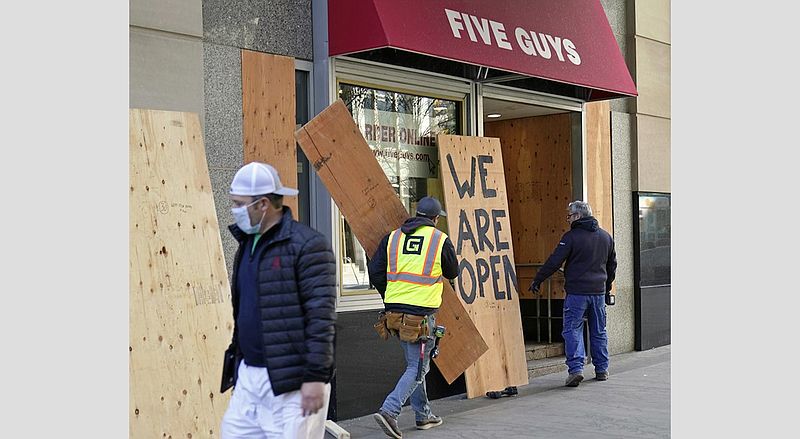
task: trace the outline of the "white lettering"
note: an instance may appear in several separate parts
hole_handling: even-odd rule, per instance
[[[487,45],[491,45],[491,41],[489,25],[488,20],[484,18],[480,18],[480,22],[476,16],[470,16],[483,41]]]
[[[555,41],[550,35],[546,35],[547,40],[548,40],[554,49],[557,56],[559,60],[563,62],[564,60],[562,53],[561,42],[561,38],[559,37],[555,37]]]
[[[462,15],[463,21],[466,26],[469,36],[471,41],[476,42],[477,42],[477,39],[472,25],[468,14],[464,13],[460,14]]]
[[[525,54],[536,56],[536,52],[527,33],[527,31],[520,27],[515,29],[515,33],[518,44]]]
[[[539,39],[534,31],[531,31],[532,40],[538,52],[543,58],[547,59],[551,59],[551,52],[549,47],[546,41],[545,35],[541,33],[538,34],[541,38],[541,47],[540,44]]]
[[[510,44],[507,40],[507,37],[505,33],[504,25],[501,23],[489,20],[489,21],[495,37],[495,39],[499,47],[505,49],[510,50],[514,50]]]
[[[458,21],[460,17],[460,13],[458,12],[447,9],[445,9],[450,25],[452,31],[455,38],[461,38],[459,31],[464,29],[463,25]]]
[[[565,62],[565,57],[573,64],[577,66],[581,64],[582,60],[573,42],[568,39],[518,27],[514,31],[514,35],[519,48],[528,56],[540,56],[544,59],[551,59],[554,52],[559,61]],[[478,43],[478,35],[485,45],[492,46],[492,34],[498,47],[507,50],[513,50],[513,45],[509,43],[504,23],[495,21],[461,12],[445,9],[449,24],[454,37],[461,39],[463,30],[467,32],[470,40]],[[383,138],[383,133],[378,130],[374,130],[371,134],[377,138]],[[407,136],[411,139],[412,132],[408,131]],[[402,135],[397,131],[398,136]]]
[[[567,53],[567,57],[575,66],[580,65],[581,61],[579,54],[578,54],[572,41],[565,38],[563,42],[564,47]]]

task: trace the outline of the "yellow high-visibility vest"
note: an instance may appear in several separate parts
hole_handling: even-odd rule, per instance
[[[399,228],[390,234],[387,250],[387,285],[384,299],[384,303],[398,303],[433,308],[438,308],[441,304],[442,299],[443,281],[440,257],[447,235],[441,231],[431,226],[421,226],[409,235],[404,234]]]

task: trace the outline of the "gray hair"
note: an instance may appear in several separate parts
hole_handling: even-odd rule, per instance
[[[576,213],[581,215],[581,217],[587,217],[592,216],[592,210],[590,206],[587,202],[577,200],[569,203],[568,208],[571,213]]]

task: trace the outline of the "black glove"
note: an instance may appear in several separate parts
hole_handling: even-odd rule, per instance
[[[532,283],[530,287],[529,286],[529,291],[533,291],[531,292],[538,293],[539,291],[539,285]]]

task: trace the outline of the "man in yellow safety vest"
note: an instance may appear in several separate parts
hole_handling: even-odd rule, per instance
[[[386,313],[385,326],[389,331],[398,335],[405,354],[407,365],[395,388],[386,398],[381,408],[373,417],[387,435],[398,439],[403,438],[396,421],[405,402],[409,399],[415,415],[417,429],[428,429],[442,424],[442,419],[432,414],[426,392],[425,381],[435,343],[433,339],[434,316],[441,304],[444,278],[455,279],[458,273],[458,264],[454,246],[446,234],[435,228],[440,216],[446,216],[439,201],[433,197],[425,197],[419,200],[415,217],[408,218],[401,227],[384,237],[369,264],[369,276],[372,283],[382,296]]]

